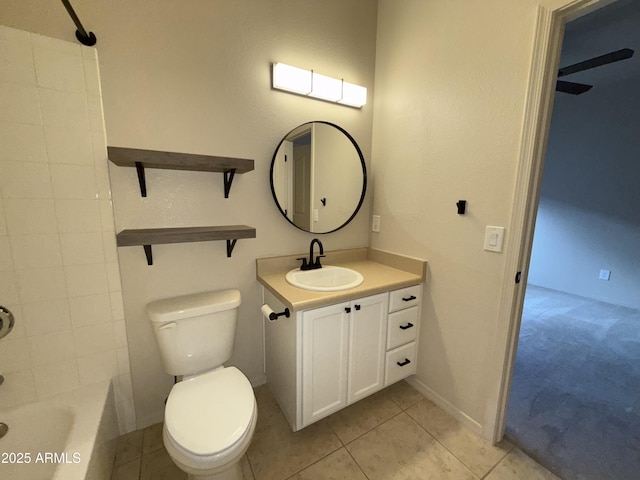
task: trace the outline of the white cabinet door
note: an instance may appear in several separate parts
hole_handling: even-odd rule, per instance
[[[303,427],[347,406],[348,326],[349,318],[348,310],[349,302],[302,312],[302,411]]]
[[[357,299],[350,304],[351,309],[349,321],[349,360],[348,393],[347,403],[350,404],[363,398],[379,390],[384,387],[385,357],[387,327],[388,293]]]

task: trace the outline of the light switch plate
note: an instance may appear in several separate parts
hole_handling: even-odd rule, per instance
[[[503,247],[504,233],[505,230],[504,227],[494,226],[487,226],[485,233],[484,246],[484,250],[496,252],[502,252]]]
[[[371,228],[373,232],[380,232],[380,225],[381,219],[380,215],[373,215],[372,218],[372,224]]]

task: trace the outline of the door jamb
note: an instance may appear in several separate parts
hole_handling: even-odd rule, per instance
[[[512,232],[512,247],[506,256],[494,351],[489,382],[489,394],[482,435],[496,444],[503,439],[505,422],[519,332],[538,204],[543,166],[552,114],[555,84],[560,58],[565,23],[611,3],[616,0],[568,0],[546,0],[549,6],[539,5],[534,38],[533,55],[528,87],[512,211],[508,231]],[[515,276],[517,272],[522,272],[520,283],[516,285]]]

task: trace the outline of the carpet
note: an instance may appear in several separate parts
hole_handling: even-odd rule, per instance
[[[640,480],[640,310],[610,304],[535,286],[528,284],[506,422],[506,437],[564,480]]]

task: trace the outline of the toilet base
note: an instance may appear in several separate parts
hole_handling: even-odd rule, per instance
[[[243,480],[241,462],[235,462],[230,468],[223,471],[214,474],[201,476],[188,474],[188,480]]]

